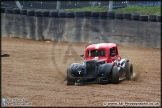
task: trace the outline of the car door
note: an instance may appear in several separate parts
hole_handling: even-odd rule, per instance
[[[113,47],[112,48],[111,47],[109,51],[110,53],[110,60],[111,62],[117,59],[118,58],[117,54],[116,49],[117,48]]]

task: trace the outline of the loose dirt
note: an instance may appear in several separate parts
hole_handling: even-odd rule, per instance
[[[66,74],[66,70],[70,65],[72,63],[76,62],[80,63],[84,60],[78,56],[84,53],[84,48],[90,44],[82,43],[53,42],[29,40],[14,38],[3,37],[2,40],[1,54],[9,54],[9,57],[1,57],[1,88],[2,92],[1,96],[5,98],[25,98],[27,101],[32,102],[32,106],[103,106],[103,102],[161,102],[160,98],[161,94],[161,73],[160,66],[161,64],[160,49],[147,48],[131,47],[118,46],[120,56],[123,58],[128,58],[133,65],[135,76],[131,81],[125,80],[116,85],[117,84],[108,84],[104,85],[100,84],[95,84],[80,86],[67,86],[64,80]]]

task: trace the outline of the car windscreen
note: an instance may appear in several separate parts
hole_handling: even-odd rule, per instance
[[[104,50],[89,50],[88,52],[88,56],[91,57],[106,56],[106,51]]]

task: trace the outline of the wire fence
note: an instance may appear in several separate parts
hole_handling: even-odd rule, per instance
[[[21,0],[20,2],[19,0],[20,6],[21,4],[22,9],[56,9],[59,4],[59,6],[60,9],[71,9],[75,8],[92,7],[102,7],[100,6],[104,7],[109,8],[109,1],[99,1],[101,0],[93,1],[82,1],[78,0],[74,1],[58,1],[60,2],[56,1],[35,1],[37,0],[29,1]],[[122,8],[129,6],[146,6],[144,7],[151,6],[161,6],[161,0],[156,0],[158,1],[153,0],[151,1],[113,1],[113,9]],[[9,7],[18,8],[15,2],[16,1],[1,1],[1,7]]]

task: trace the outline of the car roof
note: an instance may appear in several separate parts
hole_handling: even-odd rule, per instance
[[[96,43],[98,44],[93,44],[89,45],[86,49],[99,49],[102,48],[100,49],[105,48],[109,48],[116,47],[116,44],[112,43]]]

